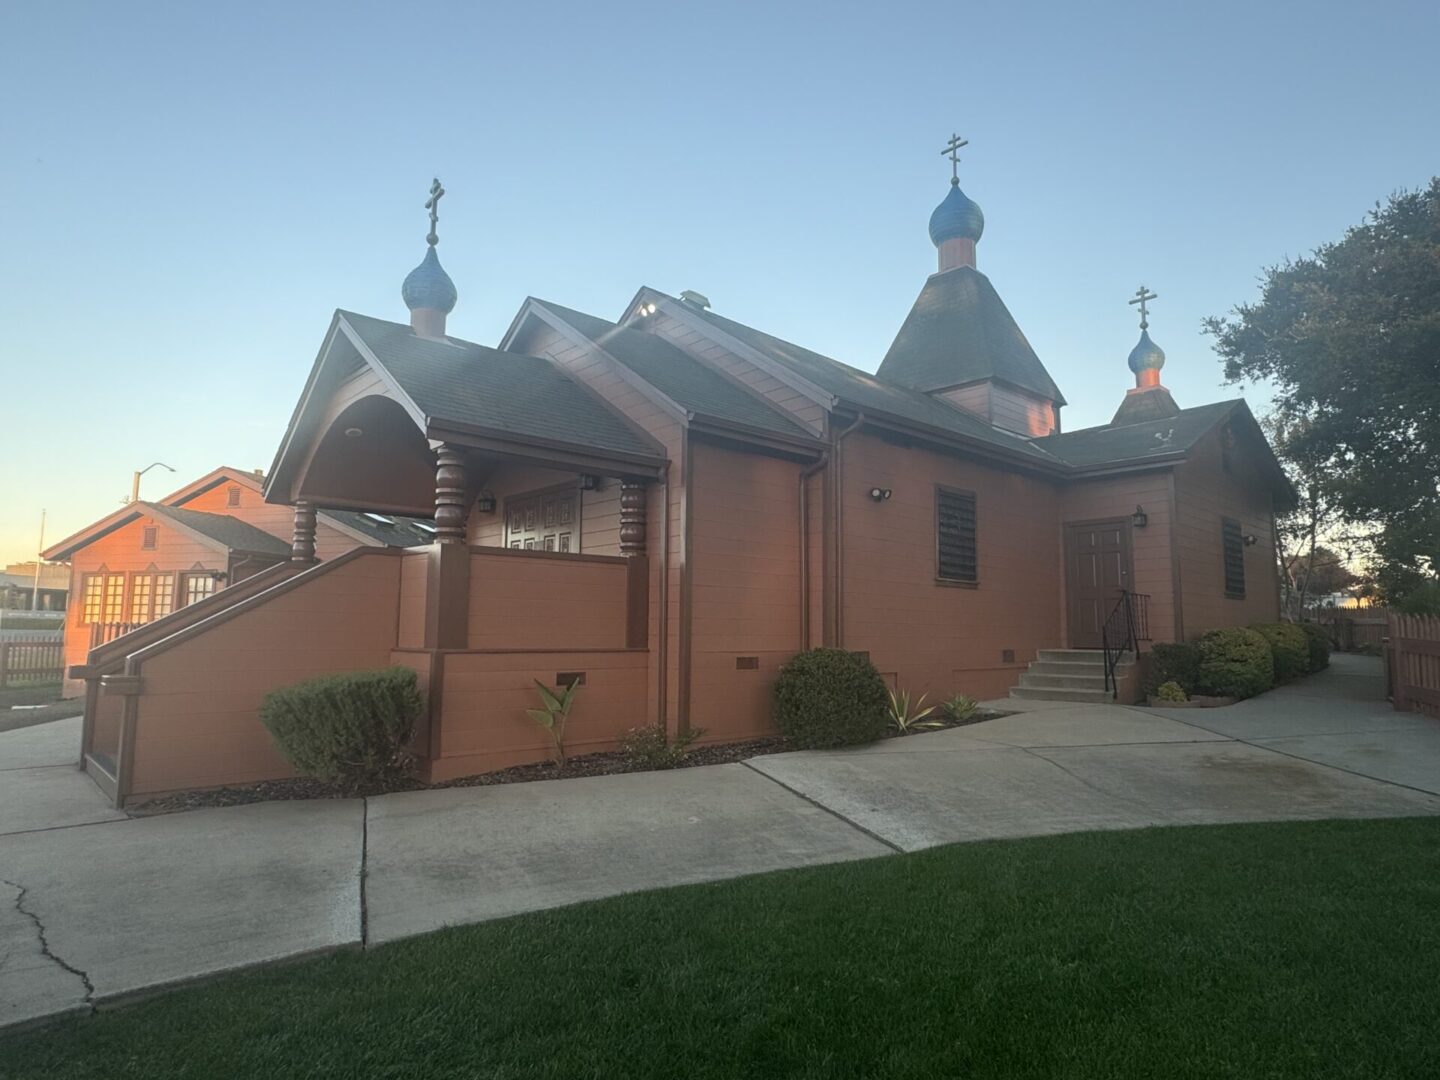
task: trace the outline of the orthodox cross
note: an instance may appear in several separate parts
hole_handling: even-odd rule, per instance
[[[948,156],[952,163],[952,185],[958,185],[958,150],[968,145],[968,140],[964,139],[953,133],[947,145],[942,151],[942,156]]]
[[[1127,302],[1132,305],[1138,304],[1141,317],[1140,328],[1144,330],[1148,329],[1148,313],[1147,302],[1158,298],[1157,294],[1150,292],[1143,284],[1137,291],[1134,298]]]
[[[429,213],[430,223],[430,230],[427,236],[427,243],[432,247],[438,244],[438,235],[436,230],[438,222],[438,204],[440,199],[446,193],[437,177],[435,178],[429,193],[430,197],[424,204]]]

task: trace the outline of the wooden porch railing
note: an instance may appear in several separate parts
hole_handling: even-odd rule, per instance
[[[1415,711],[1440,718],[1440,617],[1391,614],[1389,618],[1389,641],[1387,650],[1387,673],[1395,710],[1400,711]]]
[[[47,682],[58,681],[64,675],[63,656],[63,640],[59,635],[51,639],[37,639],[0,642],[0,688]]]
[[[91,623],[90,632],[90,648],[94,649],[101,645],[106,644],[144,624],[136,622]]]

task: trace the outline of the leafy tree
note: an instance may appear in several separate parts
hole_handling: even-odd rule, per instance
[[[1313,487],[1307,494],[1333,508],[1346,523],[1375,525],[1380,588],[1392,597],[1434,578],[1440,566],[1440,333],[1440,179],[1422,190],[1395,194],[1337,242],[1325,245],[1309,256],[1265,270],[1260,302],[1238,306],[1230,315],[1206,320],[1230,382],[1268,380],[1277,390],[1274,419],[1278,450]]]
[[[1308,555],[1296,554],[1291,556],[1286,567],[1286,578],[1290,586],[1297,594],[1308,597],[1322,597],[1345,591],[1358,583],[1358,577],[1349,569],[1342,554],[1318,543]]]

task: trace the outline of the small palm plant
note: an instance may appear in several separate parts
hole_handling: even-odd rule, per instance
[[[572,682],[557,693],[538,680],[534,680],[542,702],[542,709],[526,709],[528,716],[548,732],[555,746],[554,760],[558,771],[563,771],[567,762],[564,743],[566,723],[577,691],[580,685],[578,680]]]
[[[942,704],[942,709],[952,722],[962,722],[971,718],[978,709],[978,702],[974,699],[962,694],[958,694]]]
[[[889,695],[889,720],[893,727],[902,735],[925,729],[934,728],[942,726],[938,720],[929,719],[935,711],[934,707],[923,707],[927,695],[923,694],[912,704],[909,691],[890,690]]]

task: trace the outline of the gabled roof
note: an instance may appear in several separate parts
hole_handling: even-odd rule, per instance
[[[660,454],[650,440],[599,398],[548,360],[506,352],[454,338],[439,341],[420,337],[408,326],[340,310],[337,317],[354,332],[364,348],[429,423],[440,423],[654,459]]]
[[[657,335],[621,325],[547,301],[536,301],[589,341],[691,414],[782,435],[810,439],[811,434],[756,394]]]
[[[350,529],[381,545],[393,547],[426,546],[436,541],[433,523],[420,519],[391,514],[371,514],[366,512],[335,509],[326,509],[318,512],[320,518],[338,526]]]
[[[144,516],[150,516],[165,521],[205,545],[219,551],[254,554],[284,556],[290,554],[290,544],[236,517],[191,510],[179,507],[141,501],[129,504],[43,552],[42,558],[53,561],[71,558],[75,552]]]
[[[1035,441],[1065,463],[1079,467],[1134,463],[1183,455],[1217,425],[1239,409],[1246,408],[1243,400],[1235,399],[1182,410],[1172,417],[1119,426],[1105,425],[1047,436]]]
[[[962,266],[929,277],[876,373],[882,379],[928,392],[989,380],[1000,381],[1062,405],[1066,401],[987,277],[970,266]]]
[[[1025,437],[1001,430],[943,400],[889,381],[693,305],[686,305],[667,297],[673,307],[715,327],[854,408],[882,414],[988,444],[1038,462],[1051,461],[1049,455]]]

